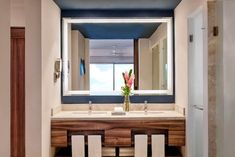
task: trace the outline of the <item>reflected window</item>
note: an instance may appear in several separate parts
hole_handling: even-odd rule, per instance
[[[122,72],[128,71],[131,69],[133,69],[133,64],[91,64],[90,67],[90,87],[91,91],[110,91],[114,90],[116,91],[120,91],[122,86],[124,85],[123,77],[122,76]]]
[[[93,91],[112,91],[113,89],[113,64],[90,64],[90,90]]]
[[[133,41],[132,39],[124,40],[110,40],[112,39],[106,40],[94,40],[94,39],[89,41],[89,45],[90,67],[90,90],[93,91],[120,91],[122,86],[124,85],[123,76],[122,78],[122,73],[131,69],[134,71],[133,46]]]

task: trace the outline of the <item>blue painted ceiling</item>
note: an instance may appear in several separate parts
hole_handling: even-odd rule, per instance
[[[74,30],[78,30],[82,33],[84,37],[92,39],[132,39],[145,38],[149,38],[156,30],[160,24],[161,23],[142,23],[140,24],[136,23],[114,24],[108,23],[110,24],[72,24],[72,29]]]
[[[182,0],[54,0],[62,10],[62,17],[82,18],[87,17],[87,18],[92,17],[151,17],[173,17],[173,11]],[[147,38],[151,36],[160,24],[133,24],[130,23],[128,24],[74,24],[72,28],[80,31],[86,38],[97,39],[128,39]]]
[[[177,5],[182,1],[180,0],[54,0],[62,10],[81,9],[147,9],[166,10],[171,10],[175,9]]]

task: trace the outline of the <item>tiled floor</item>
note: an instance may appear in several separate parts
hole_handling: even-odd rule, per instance
[[[166,150],[166,157],[182,157],[180,150],[180,148],[176,147],[167,147]],[[60,148],[58,149],[55,157],[72,157],[71,152],[71,147],[67,147],[69,148]],[[102,156],[105,157],[134,157],[132,156]],[[151,150],[148,151],[151,152]],[[151,154],[148,155],[151,156]]]

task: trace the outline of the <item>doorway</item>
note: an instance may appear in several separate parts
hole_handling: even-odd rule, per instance
[[[207,87],[207,80],[208,76],[207,69],[207,54],[205,50],[206,42],[205,34],[204,19],[203,20],[204,15],[203,8],[200,8],[194,12],[188,19],[188,31],[189,35],[188,46],[189,49],[188,54],[188,109],[188,120],[187,124],[188,128],[188,155],[191,157],[208,157],[207,147],[208,149],[208,124],[207,119],[208,121],[207,114],[207,95],[208,91]]]
[[[25,157],[25,29],[23,28],[13,27],[15,28],[11,28],[11,82],[11,157]]]

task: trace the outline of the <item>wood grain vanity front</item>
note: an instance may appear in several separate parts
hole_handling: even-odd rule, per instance
[[[51,146],[56,147],[67,146],[71,144],[71,135],[81,134],[85,135],[98,134],[102,135],[103,141],[103,145],[108,146],[131,146],[133,143],[133,138],[132,136],[133,132],[138,132],[138,130],[144,130],[150,134],[164,133],[166,137],[166,144],[169,146],[185,146],[185,120],[68,120],[52,120],[51,125]]]

